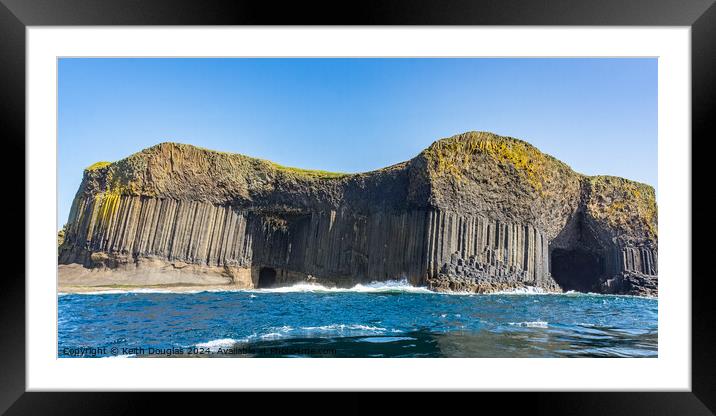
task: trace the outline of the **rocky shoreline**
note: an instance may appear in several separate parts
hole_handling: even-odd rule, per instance
[[[435,142],[411,160],[373,172],[344,174],[284,167],[268,161],[175,143],[162,143],[113,163],[99,162],[86,169],[58,249],[60,286],[65,288],[168,285],[179,287],[230,285],[243,288],[282,286],[309,281],[344,287],[366,282],[406,279],[413,285],[444,291],[488,292],[532,286],[548,292],[575,291],[656,296],[658,292],[657,207],[652,187],[617,177],[583,175],[521,140],[480,132],[470,132]]]
[[[524,270],[520,270],[513,266],[508,268],[500,263],[493,265],[479,262],[477,256],[472,256],[467,259],[463,259],[457,255],[453,255],[448,263],[445,263],[436,277],[429,279],[427,287],[431,290],[445,292],[491,293],[520,289],[538,288],[545,292],[559,293],[563,291],[556,282],[550,282],[539,284],[530,278]]]

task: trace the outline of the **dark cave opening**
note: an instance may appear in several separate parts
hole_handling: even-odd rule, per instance
[[[553,277],[563,290],[567,291],[572,290],[582,292],[586,292],[595,291],[595,287],[604,271],[604,259],[597,254],[584,249],[577,248],[569,250],[565,249],[555,248],[551,254],[551,273]]]
[[[269,288],[274,286],[276,282],[276,270],[273,268],[267,267],[263,267],[260,269],[258,283],[258,288]]]

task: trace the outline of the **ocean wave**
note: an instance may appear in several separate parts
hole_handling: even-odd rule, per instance
[[[577,292],[572,290],[564,292],[550,292],[538,287],[529,286],[487,293],[478,293],[463,291],[455,291],[441,292],[433,291],[423,286],[412,286],[406,279],[401,280],[375,281],[367,284],[357,284],[350,288],[329,287],[314,283],[298,283],[291,286],[261,289],[212,288],[208,289],[184,290],[176,290],[160,288],[113,289],[79,292],[58,292],[58,297],[70,295],[100,295],[123,294],[176,294],[221,293],[226,292],[251,293],[250,297],[255,298],[260,293],[413,293],[455,296],[532,295],[543,295],[577,297],[593,297],[635,298],[655,300],[659,297],[631,295],[605,294],[590,292]]]
[[[311,326],[307,326],[296,328],[289,326],[274,327],[266,329],[266,332],[262,334],[255,333],[243,338],[238,339],[232,338],[222,338],[196,344],[195,347],[206,349],[215,352],[220,348],[230,348],[237,344],[246,344],[257,341],[267,341],[288,338],[295,338],[303,336],[319,337],[326,336],[333,336],[337,334],[343,336],[360,336],[382,334],[388,331],[386,328],[374,326],[358,324],[329,324],[331,325]],[[399,330],[392,330],[389,332],[403,332]]]
[[[187,294],[208,293],[220,293],[229,292],[233,293],[244,292],[247,290],[245,289],[239,289],[231,288],[233,289],[221,288],[213,288],[209,289],[186,290],[179,291],[175,291],[171,293],[183,294]]]
[[[517,288],[501,291],[496,291],[488,294],[495,295],[535,295],[552,294],[555,292],[549,292],[542,288],[531,286],[527,286],[523,287]]]
[[[405,279],[401,280],[375,281],[367,284],[358,284],[350,288],[329,287],[313,283],[300,283],[290,286],[273,288],[248,290],[251,292],[260,293],[281,293],[304,292],[328,293],[345,292],[368,293],[389,293],[394,292],[417,293],[428,293],[432,294],[437,293],[430,290],[425,287],[413,286]]]
[[[223,339],[218,339],[196,344],[196,347],[199,348],[207,349],[214,352],[221,348],[229,348],[236,344],[241,342],[241,340],[230,338],[221,338]],[[245,342],[254,336],[250,336],[246,338],[245,337],[244,342]]]
[[[577,297],[582,296],[606,297],[625,298],[633,298],[654,300],[658,300],[658,297],[654,296],[633,295],[619,294],[615,294],[588,292],[579,292],[571,290],[566,292],[562,293],[562,295],[573,296]]]
[[[286,336],[290,333],[294,331],[293,327],[286,325],[279,327],[275,327],[268,329],[269,332],[259,335],[258,338],[264,340],[269,340],[287,337]]]
[[[315,332],[337,332],[356,331],[379,332],[383,332],[388,330],[385,328],[365,325],[355,324],[333,324],[329,325],[319,326],[303,327],[299,328],[304,331]]]
[[[548,322],[542,321],[530,321],[526,322],[509,322],[508,325],[515,326],[533,328],[548,328]]]

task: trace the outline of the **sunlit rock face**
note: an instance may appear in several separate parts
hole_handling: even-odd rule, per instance
[[[411,160],[373,172],[344,174],[289,168],[242,155],[217,152],[183,144],[162,143],[113,163],[98,163],[87,169],[75,198],[59,252],[60,273],[91,279],[126,277],[128,282],[233,284],[245,288],[279,286],[309,281],[327,285],[348,286],[373,281],[402,279],[437,290],[488,292],[533,287],[548,291],[568,290],[649,295],[657,295],[657,213],[653,187],[619,178],[583,176],[523,141],[482,132],[472,132],[437,141]]]

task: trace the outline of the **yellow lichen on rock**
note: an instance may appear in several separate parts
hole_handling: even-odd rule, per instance
[[[439,174],[451,175],[459,180],[463,178],[463,174],[469,169],[475,155],[484,154],[503,167],[513,167],[518,174],[529,184],[534,191],[544,196],[543,192],[545,183],[549,182],[549,177],[556,169],[569,169],[566,165],[540,151],[526,142],[513,138],[500,136],[484,132],[470,132],[436,142],[426,150],[425,155],[434,163],[435,169]]]
[[[644,229],[654,238],[658,237],[657,222],[657,207],[654,189],[648,185],[613,176],[594,176],[587,179],[590,187],[590,196],[586,206],[589,212],[597,219],[606,221],[610,226],[617,227],[624,229],[640,226]]]
[[[112,162],[100,161],[91,165],[84,170],[91,171],[98,170],[106,167],[112,164],[110,163]]]
[[[107,190],[106,192],[98,194],[94,197],[97,201],[98,211],[98,221],[104,228],[108,228],[115,215],[119,207],[121,193],[119,189],[115,189],[113,190]]]

